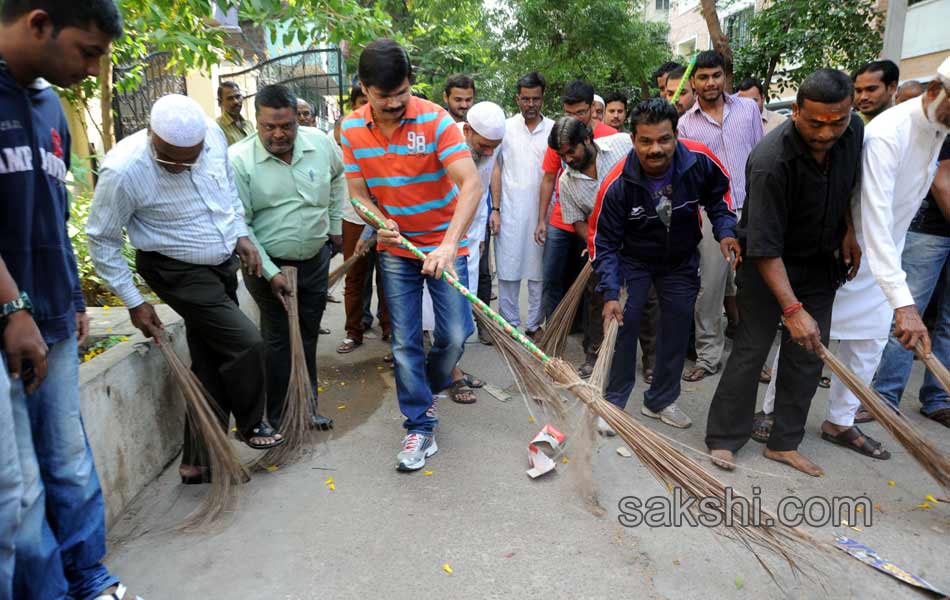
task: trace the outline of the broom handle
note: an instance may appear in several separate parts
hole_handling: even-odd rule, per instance
[[[950,373],[944,365],[932,354],[925,354],[923,350],[923,345],[921,341],[918,341],[914,349],[915,353],[918,357],[946,391],[950,392]]]
[[[670,103],[675,105],[683,90],[685,84],[688,80],[695,66],[697,54],[694,54],[690,61],[682,78],[673,96],[670,101]]]
[[[513,326],[470,291],[453,276],[448,270],[444,269],[441,277],[464,296],[472,304],[496,323],[511,337],[517,341],[527,349],[536,357],[543,362],[547,362],[551,359],[537,346],[519,330]],[[387,229],[384,222],[374,213],[366,208],[363,204],[354,198],[349,199],[356,210],[369,219],[380,229]],[[401,246],[421,260],[425,260],[427,256],[404,237],[400,235],[399,241]]]

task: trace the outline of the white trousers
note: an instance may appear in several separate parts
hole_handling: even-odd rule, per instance
[[[510,323],[517,327],[521,325],[520,312],[520,294],[521,280],[512,281],[499,279],[498,286],[499,307],[501,316]],[[526,331],[534,331],[540,327],[543,319],[541,304],[543,285],[542,281],[529,280],[527,283],[528,287],[528,315]]]
[[[870,385],[881,359],[888,338],[862,340],[840,340],[833,354],[864,382]],[[855,415],[860,406],[860,400],[832,372],[829,393],[827,420],[836,425],[848,427],[853,425]],[[779,352],[776,352],[772,367],[773,377],[769,384],[763,403],[763,411],[767,414],[771,414],[774,406],[776,377]]]

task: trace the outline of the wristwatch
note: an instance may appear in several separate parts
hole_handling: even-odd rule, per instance
[[[13,313],[23,310],[32,311],[33,307],[28,295],[25,291],[21,291],[17,298],[4,304],[0,305],[0,321],[6,320]]]

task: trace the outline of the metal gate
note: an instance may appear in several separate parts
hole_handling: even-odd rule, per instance
[[[271,84],[283,84],[290,88],[293,93],[313,105],[318,126],[325,130],[331,128],[333,120],[339,116],[335,112],[343,106],[343,95],[346,85],[342,54],[338,48],[317,48],[287,54],[263,61],[251,68],[229,72],[222,71],[217,79],[219,84],[223,81],[233,81],[241,87],[246,99],[251,99],[260,87]],[[336,97],[337,105],[334,109],[327,102],[328,97]]]
[[[186,83],[184,75],[177,75],[168,65],[171,56],[169,52],[157,52],[147,55],[141,65],[118,66],[113,69],[113,93],[112,104],[114,116],[114,131],[116,142],[147,126],[150,111],[154,102],[163,96],[172,93],[187,95]],[[116,84],[141,66],[141,83],[130,91],[119,92]]]

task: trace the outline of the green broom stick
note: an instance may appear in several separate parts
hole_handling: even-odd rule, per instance
[[[551,358],[546,354],[518,329],[509,323],[500,315],[492,309],[464,286],[447,270],[443,270],[442,278],[464,296],[481,311],[502,327],[505,332],[521,344],[540,360],[546,363]],[[362,203],[352,197],[350,201],[356,210],[372,221],[378,229],[386,229],[385,223],[374,213],[366,208]],[[426,255],[400,234],[400,246],[407,250],[421,260],[425,260]]]
[[[682,92],[684,87],[684,85],[689,78],[695,66],[696,60],[698,55],[694,54],[690,61],[682,78],[673,96],[670,101],[671,104],[675,104]]]

